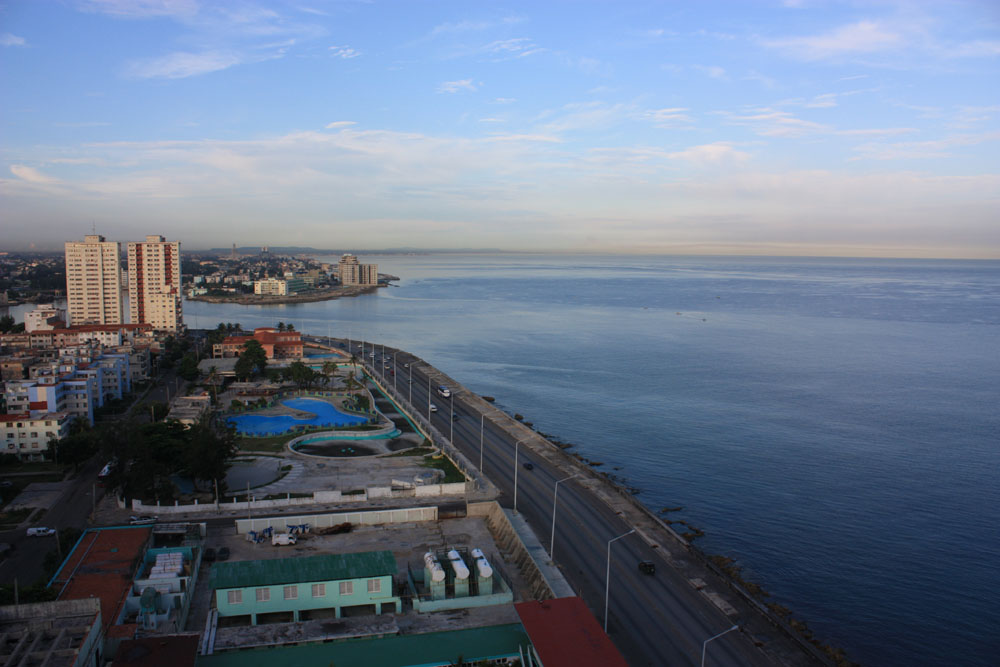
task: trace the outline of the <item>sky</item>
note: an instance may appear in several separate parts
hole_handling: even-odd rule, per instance
[[[1000,258],[1000,1],[831,2],[818,0],[453,2],[395,1],[4,0],[0,10],[0,248],[56,249],[95,230],[112,240],[139,240],[160,233],[190,249],[252,245],[368,250],[391,248],[481,248],[542,251]]]

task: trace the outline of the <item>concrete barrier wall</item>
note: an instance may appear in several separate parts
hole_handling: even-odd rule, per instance
[[[480,516],[485,518],[488,527],[499,549],[509,554],[505,559],[516,564],[529,586],[531,599],[542,600],[556,597],[549,583],[542,574],[521,538],[498,503],[492,500],[491,502],[468,503],[468,517]]]
[[[196,512],[239,511],[243,512],[300,506],[362,502],[377,498],[402,499],[418,497],[423,498],[442,496],[464,496],[470,483],[459,482],[446,484],[434,484],[405,489],[397,489],[389,487],[372,487],[365,489],[360,493],[345,494],[340,491],[319,491],[305,497],[235,502],[220,502],[217,511],[215,503],[206,503],[180,504],[175,501],[175,505],[147,505],[136,499],[132,500],[132,511],[147,514],[163,515],[186,514]]]
[[[245,534],[252,530],[258,531],[270,527],[282,533],[290,525],[309,524],[311,529],[326,528],[343,523],[350,523],[356,525],[373,525],[437,520],[438,514],[437,507],[422,507],[352,512],[341,512],[324,514],[240,519],[236,520],[237,534]]]

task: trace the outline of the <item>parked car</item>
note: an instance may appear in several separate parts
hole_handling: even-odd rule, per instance
[[[217,556],[215,548],[206,548],[203,557],[203,562],[210,563],[215,561]]]
[[[655,575],[655,563],[651,561],[639,561],[638,566],[639,570],[644,574],[649,575]]]
[[[217,553],[217,561],[225,561],[229,559],[230,555],[230,549],[227,547],[221,547]]]
[[[129,524],[134,525],[147,525],[156,523],[156,518],[152,516],[148,515],[131,515]]]
[[[47,536],[56,535],[56,530],[52,528],[46,527],[33,527],[27,529],[27,536],[43,537]]]
[[[526,461],[522,464],[525,469],[529,470],[533,470],[533,463],[529,461]]]
[[[294,545],[298,542],[296,536],[289,533],[274,533],[272,536],[272,546],[285,545]]]

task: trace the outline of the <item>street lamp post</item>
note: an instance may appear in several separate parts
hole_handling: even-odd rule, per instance
[[[412,369],[410,369],[410,373],[408,374],[409,396],[408,401],[412,410],[412,386],[413,382],[412,375]]]
[[[450,398],[450,424],[449,441],[453,443],[454,421],[454,393],[451,393]]]
[[[611,544],[616,541],[636,532],[635,529],[633,529],[608,541],[607,548],[606,588],[604,618],[604,630],[607,634],[608,620],[609,585],[610,583],[610,564]]]
[[[518,440],[515,445],[514,472],[514,484],[513,507],[514,514],[517,512],[517,501],[518,479],[518,449],[522,440]]]
[[[555,482],[554,489],[553,506],[552,523],[549,554],[550,556],[550,560],[554,560],[554,547],[555,527],[557,500],[558,488],[559,484],[572,478],[578,476],[578,474],[573,474]]]
[[[706,652],[708,643],[728,633],[739,629],[739,625],[733,625],[733,626],[722,632],[711,637],[703,642],[703,647],[701,659],[701,667],[705,667],[706,656]]]
[[[393,355],[393,363],[392,367],[393,379],[393,386],[394,394],[397,393],[397,382],[396,378],[397,376],[396,369],[397,371],[396,360],[396,356],[398,353],[398,349]]]
[[[431,379],[428,371],[427,380],[427,417],[429,427],[431,422],[431,412],[430,408],[431,404],[431,394],[430,385]]]

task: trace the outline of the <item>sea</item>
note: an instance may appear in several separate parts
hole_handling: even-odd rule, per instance
[[[471,389],[562,440],[637,491],[649,509],[681,508],[664,515],[705,531],[696,543],[708,553],[728,556],[823,641],[844,649],[851,659],[867,665],[999,665],[1000,656],[1000,261],[878,259],[502,254],[397,254],[361,257],[400,279],[373,294],[324,302],[263,307],[186,302],[183,315],[189,327],[213,328],[221,322],[239,322],[246,328],[288,322],[307,334],[362,339],[412,351]]]

